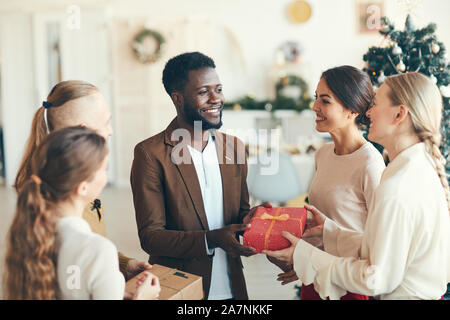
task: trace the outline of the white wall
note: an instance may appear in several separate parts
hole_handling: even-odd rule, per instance
[[[188,16],[201,17],[208,17],[217,23],[228,26],[236,35],[242,48],[248,71],[247,91],[261,98],[265,98],[268,87],[267,78],[268,69],[272,66],[274,52],[281,43],[288,40],[299,41],[305,49],[303,60],[310,70],[307,76],[313,85],[323,71],[330,67],[345,64],[349,64],[359,67],[364,65],[362,57],[370,45],[377,45],[381,43],[382,38],[377,32],[373,35],[360,35],[356,33],[355,0],[309,0],[313,13],[310,21],[302,25],[295,25],[288,20],[286,12],[288,5],[294,0],[193,0],[189,1],[169,0],[164,1],[152,0],[142,1],[113,1],[114,15],[122,17],[143,16],[160,19],[171,19]],[[450,0],[425,0],[422,8],[417,10],[417,27],[433,21],[438,24],[438,35],[450,51],[450,20],[447,15],[450,10]],[[398,5],[398,0],[385,0],[385,12],[389,17],[398,22],[398,27],[402,27],[406,16],[404,6]]]
[[[32,116],[37,106],[38,100],[33,82],[33,62],[31,32],[31,17],[21,14],[6,14],[0,13],[0,48],[1,70],[1,109],[4,138],[5,164],[6,174],[6,182],[8,186],[12,186],[24,149],[24,145],[30,131]]]
[[[174,0],[162,1],[134,1],[126,2],[118,1],[113,2],[110,8],[111,17],[116,20],[128,20],[129,24],[142,25],[146,22],[164,34],[168,43],[165,54],[156,64],[147,67],[142,65],[133,71],[131,64],[126,74],[136,74],[136,78],[146,82],[149,88],[146,93],[148,100],[146,111],[125,105],[117,115],[127,114],[127,120],[121,119],[122,126],[117,128],[117,133],[126,132],[132,127],[135,133],[118,138],[118,164],[119,170],[117,183],[121,185],[128,185],[130,167],[132,162],[134,145],[144,138],[157,133],[164,129],[174,115],[174,108],[161,83],[161,73],[165,62],[171,57],[184,51],[199,50],[214,57],[219,75],[224,85],[226,99],[235,99],[247,94],[260,98],[266,98],[273,93],[273,78],[274,54],[279,45],[288,40],[299,41],[305,49],[303,59],[304,63],[303,70],[305,79],[310,83],[311,95],[322,72],[331,67],[346,64],[363,67],[364,63],[362,57],[370,45],[379,45],[383,39],[379,34],[361,35],[356,32],[355,0],[312,0],[313,17],[306,25],[295,25],[289,22],[286,14],[287,6],[292,0],[265,0],[253,1],[231,0],[224,1],[196,0],[187,2]],[[391,0],[386,6],[387,15],[392,11],[394,20],[399,20],[402,28],[406,14]],[[447,23],[447,16],[438,12],[436,8],[427,7],[425,23],[430,21]],[[219,29],[222,26],[237,39],[238,46],[228,40],[229,33]],[[449,5],[444,0],[434,1],[439,8]],[[448,29],[444,29],[446,38],[442,40],[450,45]],[[227,40],[229,45],[227,52],[221,52],[220,48],[226,47]],[[115,78],[122,76],[114,67]],[[113,55],[119,55],[123,61],[123,53],[113,52]],[[144,69],[148,74],[139,76]],[[143,130],[136,130],[141,126],[145,126]],[[114,100],[122,100],[121,95]]]
[[[69,30],[66,26],[66,7],[56,6],[49,9],[41,10],[31,7],[20,10],[16,8],[6,11],[1,10],[0,31],[1,84],[1,110],[4,133],[6,173],[6,185],[12,186],[23,153],[25,144],[29,135],[33,115],[47,95],[53,85],[49,85],[46,72],[48,67],[46,53],[47,39],[44,33],[47,21],[61,21],[62,80],[81,79],[92,83],[99,87],[109,103],[112,105],[110,87],[111,77],[109,41],[109,36],[105,19],[104,9],[90,7],[83,10],[83,27],[78,30]],[[114,181],[115,156],[110,161],[109,180]],[[114,153],[114,143],[109,148]]]
[[[69,5],[78,4],[82,11],[94,8],[107,12],[108,32],[113,44],[115,36],[113,25],[115,21],[126,20],[131,23],[149,21],[162,30],[177,30],[173,25],[191,21],[208,21],[216,27],[223,26],[234,34],[242,51],[234,47],[228,55],[235,55],[233,66],[225,65],[227,52],[214,54],[224,86],[227,99],[236,98],[248,92],[259,98],[265,98],[273,91],[270,74],[274,61],[274,52],[279,45],[288,40],[299,41],[305,49],[303,57],[305,69],[305,77],[313,91],[321,73],[329,67],[346,64],[363,67],[362,57],[370,45],[379,45],[383,39],[377,34],[371,35],[361,35],[356,32],[355,0],[309,0],[313,10],[312,20],[302,25],[293,25],[287,18],[286,9],[291,0],[104,0],[97,1],[43,0],[0,0],[0,55],[2,78],[1,110],[5,133],[5,147],[8,183],[12,183],[30,126],[32,113],[45,97],[36,93],[39,84],[33,82],[34,75],[31,21],[31,15],[37,12],[47,12],[58,10],[63,14]],[[112,92],[111,105],[116,118],[115,123],[116,139],[121,143],[116,149],[128,154],[118,165],[120,174],[116,182],[128,185],[128,174],[132,157],[131,153],[137,138],[144,137],[165,128],[173,112],[169,98],[165,93],[160,80],[162,67],[169,56],[165,56],[158,64],[151,66],[134,66],[142,69],[142,79],[147,78],[148,96],[144,100],[148,101],[147,113],[130,115],[117,108],[115,100],[121,99],[117,92]],[[416,10],[415,23],[418,27],[434,21],[438,26],[438,37],[450,50],[450,0],[426,0],[421,9]],[[195,28],[186,31],[189,37],[184,44],[171,43],[170,55],[178,50],[192,50],[197,47],[204,50],[210,41],[204,39],[214,39],[216,53],[223,46],[225,34]],[[385,13],[402,28],[406,14],[404,7],[398,5],[398,0],[385,0]],[[70,59],[83,50],[96,54],[100,52],[93,34],[89,44],[78,41]],[[88,62],[73,68],[74,74],[83,75],[96,73],[95,66]],[[145,120],[139,122],[142,130],[134,133],[132,140],[126,132],[137,129],[134,124],[137,118],[144,116]],[[112,80],[116,83],[120,80],[121,74],[113,63],[110,68]],[[100,77],[106,84],[107,65],[101,64]],[[99,30],[91,29],[82,32],[104,33],[105,29]],[[119,50],[131,50],[129,45],[122,46]],[[236,60],[242,53],[243,62]],[[118,53],[112,51],[113,60]],[[78,70],[87,66],[90,70]],[[167,39],[178,39],[169,35]],[[127,99],[128,104],[134,100]]]

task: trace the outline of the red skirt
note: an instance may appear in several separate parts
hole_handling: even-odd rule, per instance
[[[301,295],[300,299],[303,300],[322,300],[319,294],[315,291],[314,286],[313,284],[307,286],[303,285],[302,286],[301,291]],[[340,300],[369,300],[369,297],[365,295],[358,294],[347,292],[347,294],[343,296]],[[326,299],[329,300],[329,298]]]

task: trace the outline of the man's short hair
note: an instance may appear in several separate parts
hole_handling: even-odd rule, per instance
[[[164,87],[166,91],[169,95],[175,91],[179,91],[183,90],[189,78],[189,71],[193,70],[197,70],[205,68],[216,68],[214,61],[209,57],[199,52],[189,52],[178,55],[172,58],[167,62],[163,71],[163,77],[162,79]]]

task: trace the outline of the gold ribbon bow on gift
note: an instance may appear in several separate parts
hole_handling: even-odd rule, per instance
[[[260,218],[260,219],[265,220],[271,220],[282,221],[286,221],[290,219],[290,218],[289,214],[283,214],[279,216],[273,216],[266,213],[264,213]]]

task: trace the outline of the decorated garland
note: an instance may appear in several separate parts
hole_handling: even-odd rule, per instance
[[[158,32],[150,29],[145,28],[136,35],[134,39],[132,47],[135,54],[139,61],[146,64],[156,62],[160,57],[162,53],[162,48],[165,41],[164,37]],[[150,45],[147,41],[152,41],[152,40],[157,42],[156,50],[149,49]]]

